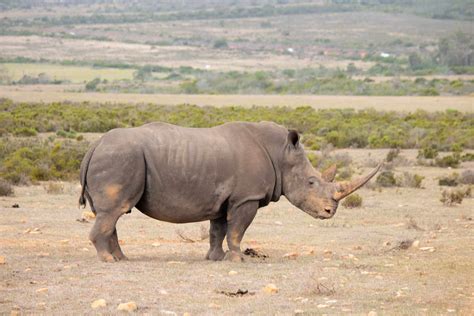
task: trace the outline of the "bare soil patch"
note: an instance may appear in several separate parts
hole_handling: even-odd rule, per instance
[[[283,200],[260,210],[244,239],[243,246],[266,256],[248,256],[243,264],[204,261],[209,241],[200,239],[202,223],[176,225],[153,220],[135,210],[119,219],[118,232],[122,248],[131,261],[108,264],[99,262],[87,236],[93,223],[77,221],[83,211],[77,209],[78,183],[66,183],[61,194],[47,194],[44,186],[15,187],[15,197],[0,197],[0,255],[5,260],[0,266],[0,315],[19,309],[22,313],[49,314],[115,313],[119,303],[136,302],[139,313],[244,314],[292,314],[298,310],[311,314],[367,313],[371,311],[393,314],[471,314],[474,306],[474,250],[473,221],[474,199],[466,199],[457,207],[446,207],[439,201],[440,193],[436,178],[449,174],[452,170],[427,167],[397,167],[396,171],[416,172],[426,177],[423,183],[424,189],[388,188],[380,192],[367,189],[360,190],[363,200],[363,208],[347,209],[340,207],[335,217],[327,221],[315,220]],[[357,166],[363,166],[368,160],[384,158],[388,150],[346,150]],[[103,298],[107,305],[93,311],[90,303]],[[195,242],[186,242],[175,233],[178,228]],[[416,151],[402,151],[401,155],[413,161]],[[409,247],[397,247],[408,240],[414,241]],[[459,171],[474,166],[466,164]]]

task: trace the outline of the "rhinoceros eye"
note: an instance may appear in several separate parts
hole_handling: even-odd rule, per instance
[[[310,177],[308,180],[309,185],[314,185],[317,181],[318,180],[314,177]]]

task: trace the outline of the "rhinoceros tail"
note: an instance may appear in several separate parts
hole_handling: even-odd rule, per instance
[[[86,154],[83,160],[81,170],[80,181],[82,186],[81,191],[81,193],[79,199],[79,207],[81,207],[85,208],[86,204],[86,185],[87,173],[92,156],[99,142],[96,142],[89,150]],[[91,208],[94,212],[94,210],[91,199],[89,201],[91,205]]]

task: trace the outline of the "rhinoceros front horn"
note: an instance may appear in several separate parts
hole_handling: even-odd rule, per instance
[[[363,177],[350,181],[340,182],[336,183],[336,187],[337,189],[333,196],[334,200],[338,201],[342,199],[358,189],[371,179],[375,174],[379,171],[383,164],[383,162],[382,162],[373,170],[370,173]]]

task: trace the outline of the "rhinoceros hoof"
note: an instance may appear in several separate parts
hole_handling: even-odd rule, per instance
[[[225,255],[224,260],[234,262],[243,262],[244,260],[241,254],[234,251],[227,251]]]
[[[126,258],[126,256],[122,254],[118,255],[113,254],[113,257],[115,261],[127,261],[129,260],[127,256]]]
[[[117,261],[117,260],[113,255],[106,253],[102,254],[100,254],[98,255],[100,260],[104,262],[111,263]]]
[[[209,260],[216,261],[220,261],[224,259],[225,255],[224,251],[221,249],[217,249],[219,250],[209,250],[206,256],[206,259]]]

